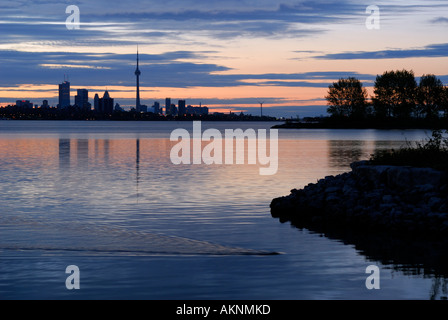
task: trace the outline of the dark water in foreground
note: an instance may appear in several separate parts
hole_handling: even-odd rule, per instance
[[[402,146],[406,140],[422,140],[429,134],[422,131],[328,130],[302,130],[280,131],[279,148],[279,168],[276,175],[260,177],[258,165],[172,165],[169,152],[175,143],[169,141],[171,130],[182,127],[191,130],[191,123],[59,122],[24,122],[0,121],[0,299],[432,299],[439,299],[447,296],[443,270],[439,268],[439,262],[427,258],[409,244],[396,247],[393,240],[381,245],[381,239],[371,240],[390,250],[380,250],[336,237],[328,237],[281,223],[270,215],[269,204],[273,198],[289,194],[290,189],[302,187],[323,177],[348,171],[350,162],[367,158],[376,149]],[[204,128],[230,129],[239,128],[269,129],[272,123],[202,123]],[[377,265],[381,272],[381,290],[366,290],[366,270],[368,265]],[[81,273],[81,289],[70,291],[65,286],[67,265],[77,265]],[[410,251],[404,259],[403,247],[409,247]],[[273,252],[282,253],[278,255],[265,255]]]

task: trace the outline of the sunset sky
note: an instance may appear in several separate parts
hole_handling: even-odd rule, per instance
[[[111,1],[1,0],[0,7],[0,105],[13,103],[18,99],[27,99],[40,105],[45,98],[53,105],[57,104],[57,86],[67,74],[71,83],[73,104],[77,88],[88,88],[90,99],[97,93],[101,95],[107,89],[112,97],[123,107],[135,106],[135,63],[137,44],[140,52],[141,88],[142,103],[152,107],[155,100],[164,105],[165,97],[171,97],[176,105],[178,99],[186,99],[188,104],[197,105],[201,102],[213,111],[242,111],[259,115],[259,102],[264,101],[264,114],[274,116],[308,116],[326,114],[326,104],[324,97],[330,84],[340,78],[352,76],[360,78],[371,94],[375,76],[388,70],[405,69],[414,70],[416,77],[426,74],[437,74],[446,86],[448,82],[448,0],[414,1],[376,1],[230,0]],[[80,29],[70,30],[66,26],[66,7],[74,4],[80,9]],[[380,30],[366,28],[366,7],[374,5],[380,9]]]

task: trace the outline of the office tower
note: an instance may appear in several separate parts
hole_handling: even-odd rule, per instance
[[[171,98],[166,98],[165,105],[165,113],[166,115],[170,115],[171,113]]]
[[[99,107],[99,102],[100,98],[99,98],[98,94],[95,94],[94,99],[94,109],[96,112],[100,112]]]
[[[61,84],[59,84],[59,102],[58,107],[62,109],[70,106],[70,82],[66,81],[65,81]]]
[[[49,108],[48,100],[43,100],[43,102],[41,106],[41,108],[45,109]]]
[[[139,85],[139,78],[141,74],[141,72],[139,69],[139,57],[138,48],[137,51],[137,66],[135,71],[136,79],[136,110],[137,112],[141,112],[140,96]]]
[[[153,109],[153,110],[155,114],[159,114],[161,113],[160,110],[161,112],[160,107],[160,103],[158,102],[154,102]]]
[[[91,106],[91,105],[88,101],[88,90],[84,89],[77,89],[77,94],[75,97],[75,105],[81,109],[90,110]]]
[[[178,115],[180,116],[184,116],[186,113],[186,101],[184,100],[179,100],[178,103]]]
[[[101,113],[108,114],[112,114],[114,110],[114,99],[112,98],[110,98],[110,96],[107,90],[106,90],[102,98],[99,99],[99,112]]]
[[[16,102],[16,106],[19,107],[27,108],[32,109],[33,107],[33,103],[28,100],[17,100]]]

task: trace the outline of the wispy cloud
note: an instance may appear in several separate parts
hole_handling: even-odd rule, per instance
[[[211,63],[203,63],[204,55],[211,54],[208,52],[175,51],[161,54],[140,54],[140,58],[142,74],[141,80],[143,85],[155,87],[176,87],[180,88],[195,87],[267,86],[296,87],[313,87],[320,88],[327,87],[334,80],[343,77],[354,76],[370,82],[374,79],[374,75],[343,71],[337,72],[273,73],[248,74],[242,73],[227,74],[231,69],[225,66]],[[134,73],[136,54],[56,52],[0,51],[2,71],[10,76],[0,78],[0,85],[39,84],[44,83],[49,84],[58,82],[63,74],[69,74],[73,81],[82,82],[85,86],[110,85],[135,86]]]
[[[438,17],[429,21],[432,23],[435,24],[448,24],[448,18],[446,17]]]
[[[423,47],[418,48],[404,49],[394,49],[374,51],[366,51],[350,52],[334,53],[316,56],[314,58],[318,59],[333,60],[343,60],[370,59],[374,60],[379,59],[398,59],[413,58],[432,57],[430,58],[439,57],[447,57],[448,47],[448,43],[444,43],[440,44],[434,44]]]

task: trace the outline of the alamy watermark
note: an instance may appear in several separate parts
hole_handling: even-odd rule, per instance
[[[366,8],[366,14],[371,14],[367,18],[365,22],[366,28],[369,30],[379,30],[380,28],[380,19],[381,21],[380,8],[376,5],[371,5]]]
[[[80,29],[80,10],[78,6],[74,5],[70,5],[66,7],[66,14],[70,14],[67,18],[65,24],[67,29],[69,30]]]
[[[259,175],[276,175],[278,168],[278,129],[270,129],[268,138],[266,129],[259,129],[258,132],[253,129],[226,129],[224,135],[217,129],[208,129],[202,132],[201,121],[194,121],[192,136],[187,130],[182,128],[176,129],[171,133],[170,140],[179,142],[172,147],[170,154],[171,162],[176,165],[183,164],[230,165],[240,165],[244,164],[260,166],[259,171]],[[203,142],[208,143],[203,148]]]
[[[78,266],[74,265],[69,265],[71,266],[67,266],[65,273],[70,275],[67,278],[65,283],[68,290],[79,290],[80,288],[80,270]]]
[[[374,289],[379,291],[380,287],[380,271],[379,267],[374,265],[371,265],[366,268],[365,274],[366,273],[370,275],[366,278],[365,284],[367,289],[370,290]]]

